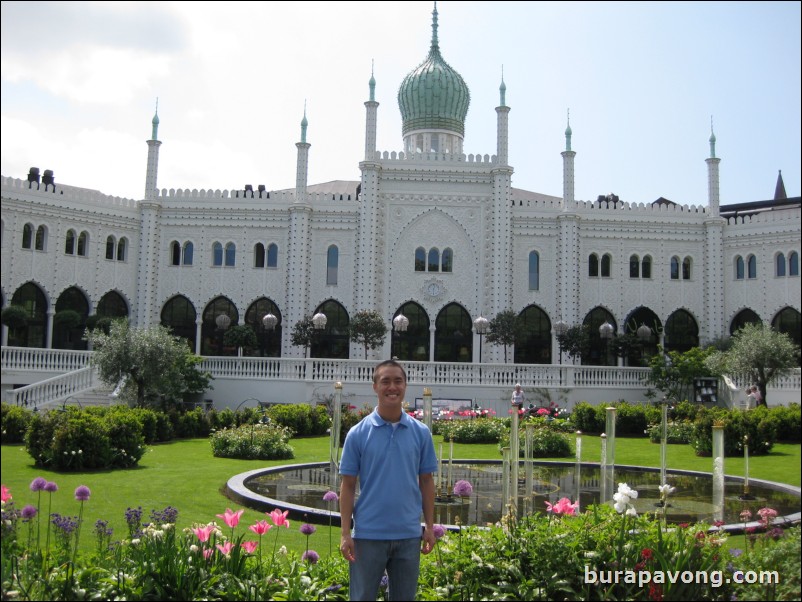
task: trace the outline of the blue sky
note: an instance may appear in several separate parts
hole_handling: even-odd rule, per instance
[[[159,97],[160,188],[234,189],[249,183],[275,189],[294,187],[296,148],[306,101],[310,150],[309,183],[359,179],[358,164],[364,154],[365,103],[373,60],[379,106],[378,149],[401,150],[401,123],[396,96],[402,78],[425,58],[431,37],[431,2],[206,2],[2,2],[2,7],[2,170],[2,176],[25,178],[30,166],[54,170],[57,182],[137,199],[143,196],[150,122]],[[577,200],[592,200],[611,191],[628,202],[650,202],[662,196],[681,204],[706,204],[708,142],[712,115],[720,161],[722,204],[772,199],[779,169],[790,197],[800,195],[801,64],[800,2],[438,2],[440,47],[445,60],[463,76],[472,93],[465,134],[465,153],[494,154],[502,64],[510,108],[510,159],[515,187],[561,197],[566,114],[570,107]]]

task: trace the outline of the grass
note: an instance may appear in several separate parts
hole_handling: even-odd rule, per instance
[[[215,519],[228,508],[239,509],[222,493],[228,479],[235,474],[259,468],[290,463],[318,462],[327,459],[329,454],[329,437],[294,438],[291,443],[295,450],[295,459],[288,461],[238,460],[213,457],[208,439],[182,440],[150,446],[136,469],[100,472],[62,473],[36,468],[31,458],[21,445],[2,445],[2,483],[10,488],[17,508],[30,504],[37,505],[37,496],[28,489],[31,482],[37,475],[58,484],[60,490],[53,495],[52,511],[65,515],[78,515],[79,504],[72,495],[77,486],[86,484],[92,491],[91,499],[84,506],[84,527],[81,532],[81,549],[92,550],[94,546],[93,526],[97,519],[107,520],[114,531],[113,540],[128,537],[124,515],[127,508],[141,506],[145,523],[151,511],[173,506],[179,510],[178,527],[183,528],[197,522],[205,523]],[[750,457],[750,477],[800,485],[801,445],[777,444],[769,455]],[[660,447],[645,438],[618,438],[616,448],[616,463],[660,467]],[[712,459],[696,457],[689,445],[670,445],[667,452],[667,468],[712,472]],[[455,444],[453,458],[500,459],[497,444]],[[294,520],[290,529],[280,529],[277,545],[301,552],[306,549],[307,539],[298,530],[299,524]],[[600,454],[599,436],[583,435],[583,461],[598,462]],[[320,525],[308,544],[321,553],[327,552],[329,538],[328,525]],[[743,458],[726,458],[726,474],[743,475]],[[238,532],[266,516],[254,510],[246,509]],[[47,493],[44,493],[40,507],[43,513],[47,512]],[[335,527],[332,537],[335,547],[339,539],[339,530]],[[435,436],[435,449],[439,454],[441,437]],[[448,444],[442,446],[447,457]],[[271,532],[266,541],[276,536]],[[46,529],[42,523],[42,538]]]

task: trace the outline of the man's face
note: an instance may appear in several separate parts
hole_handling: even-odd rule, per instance
[[[402,369],[396,366],[383,366],[377,371],[375,382],[373,386],[378,398],[379,404],[387,406],[400,405],[404,401],[406,388],[406,382]]]

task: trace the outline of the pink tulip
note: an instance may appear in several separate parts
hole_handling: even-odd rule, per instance
[[[243,509],[233,512],[232,510],[227,508],[225,514],[217,514],[216,517],[223,519],[228,526],[232,528],[232,529],[238,525],[241,516],[244,512]]]
[[[547,508],[547,512],[552,512],[555,514],[563,514],[571,516],[576,515],[576,510],[579,506],[579,502],[571,504],[570,499],[565,496],[553,505],[548,502],[545,502]]]
[[[240,544],[242,548],[244,548],[245,549],[247,553],[251,554],[255,551],[258,546],[258,542],[252,541],[245,541]]]
[[[8,487],[4,485],[2,485],[2,502],[4,502],[8,501],[12,499],[12,496]]]
[[[213,554],[213,550],[209,548],[203,550],[203,554],[205,559],[208,560],[211,556]]]
[[[214,526],[210,525],[205,525],[207,526],[194,528],[192,529],[200,541],[206,543],[209,539],[211,534],[214,530]]]
[[[269,515],[271,519],[275,526],[286,526],[288,529],[290,525],[290,521],[286,518],[288,514],[289,510],[282,512],[276,507]]]
[[[273,525],[269,524],[266,520],[262,520],[249,527],[251,531],[260,536],[265,534],[271,529]]]
[[[235,545],[230,541],[223,544],[216,544],[216,547],[223,555],[228,556]]]

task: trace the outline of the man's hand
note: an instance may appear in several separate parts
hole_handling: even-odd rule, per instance
[[[350,534],[344,534],[341,536],[340,549],[341,553],[344,558],[350,562],[354,562],[356,559],[355,554],[354,543],[352,538]]]
[[[436,544],[436,538],[432,528],[427,526],[424,529],[422,537],[421,550],[422,554],[428,554],[433,551]]]

